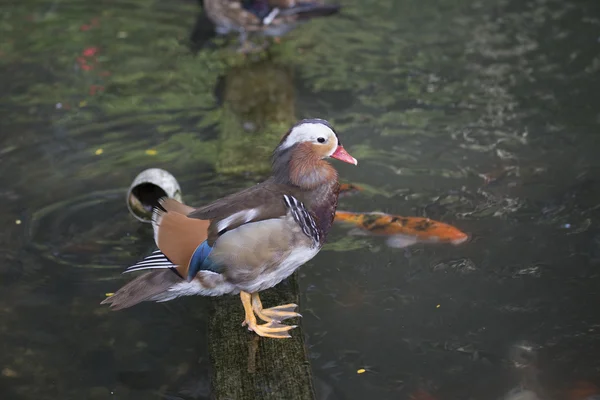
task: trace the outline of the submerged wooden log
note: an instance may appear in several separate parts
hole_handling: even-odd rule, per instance
[[[209,350],[212,367],[213,398],[217,400],[311,400],[315,399],[310,367],[300,326],[290,331],[292,338],[284,339],[262,338],[241,326],[244,316],[244,310],[239,297],[226,296],[214,299],[214,307],[209,324]],[[217,172],[229,174],[246,173],[265,175],[269,173],[271,152],[281,138],[295,122],[293,77],[289,69],[270,60],[261,61],[231,68],[224,80],[222,115],[220,125],[218,153],[216,168]],[[265,307],[294,303],[298,304],[298,292],[297,277],[294,275],[275,288],[261,293],[262,302]],[[300,324],[296,319],[285,323]]]
[[[300,322],[296,320],[285,321],[299,326],[289,332],[293,338],[283,339],[262,338],[240,326],[245,315],[239,297],[226,296],[214,299],[214,309],[209,320],[209,350],[212,367],[212,377],[213,399],[218,400],[311,400],[315,398],[310,366],[308,360]],[[298,287],[296,273],[276,287],[261,293],[261,298],[265,307],[298,302]]]
[[[293,78],[290,69],[269,60],[264,60],[232,68],[224,78],[224,87],[222,113],[218,143],[218,155],[216,165],[217,172],[231,174],[241,173],[268,174],[270,170],[270,159],[273,149],[291,126],[295,123]]]

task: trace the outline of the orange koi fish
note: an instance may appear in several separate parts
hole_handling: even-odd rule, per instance
[[[427,218],[415,217],[406,217],[391,215],[379,212],[363,213],[358,213],[342,211],[337,211],[335,215],[335,221],[351,223],[361,230],[350,233],[357,234],[369,234],[383,236],[388,236],[387,243],[390,247],[404,248],[419,242],[436,243],[450,243],[456,245],[464,242],[468,239],[468,235],[454,227],[450,225]]]
[[[359,192],[364,190],[361,186],[350,183],[343,183],[341,184],[340,185],[340,189],[339,196],[341,197],[356,194],[356,192]]]

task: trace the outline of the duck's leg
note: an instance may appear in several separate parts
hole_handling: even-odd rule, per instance
[[[292,303],[264,309],[258,293],[252,293],[251,297],[252,299],[252,305],[255,315],[267,323],[272,321],[279,322],[290,318],[301,317],[301,314],[294,311],[298,306]]]
[[[252,305],[252,295],[242,291],[240,295],[245,311],[245,319],[242,325],[247,326],[249,330],[253,331],[260,336],[275,338],[287,338],[291,337],[288,332],[290,330],[296,327],[295,325],[283,325],[273,320],[263,325],[258,325],[257,322]]]

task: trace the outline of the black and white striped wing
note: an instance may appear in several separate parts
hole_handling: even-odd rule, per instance
[[[160,250],[156,250],[150,255],[145,258],[139,262],[127,268],[124,272],[125,273],[148,269],[163,269],[174,268],[177,266],[171,262]]]
[[[284,200],[287,207],[289,208],[294,219],[301,228],[304,234],[313,240],[316,245],[320,244],[321,235],[319,230],[313,217],[302,202],[297,200],[294,196],[288,195],[284,195]]]

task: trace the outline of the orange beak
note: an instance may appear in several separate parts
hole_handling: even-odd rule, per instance
[[[353,157],[340,145],[339,144],[335,152],[329,157],[337,159],[344,162],[352,164],[357,165],[357,160]]]

